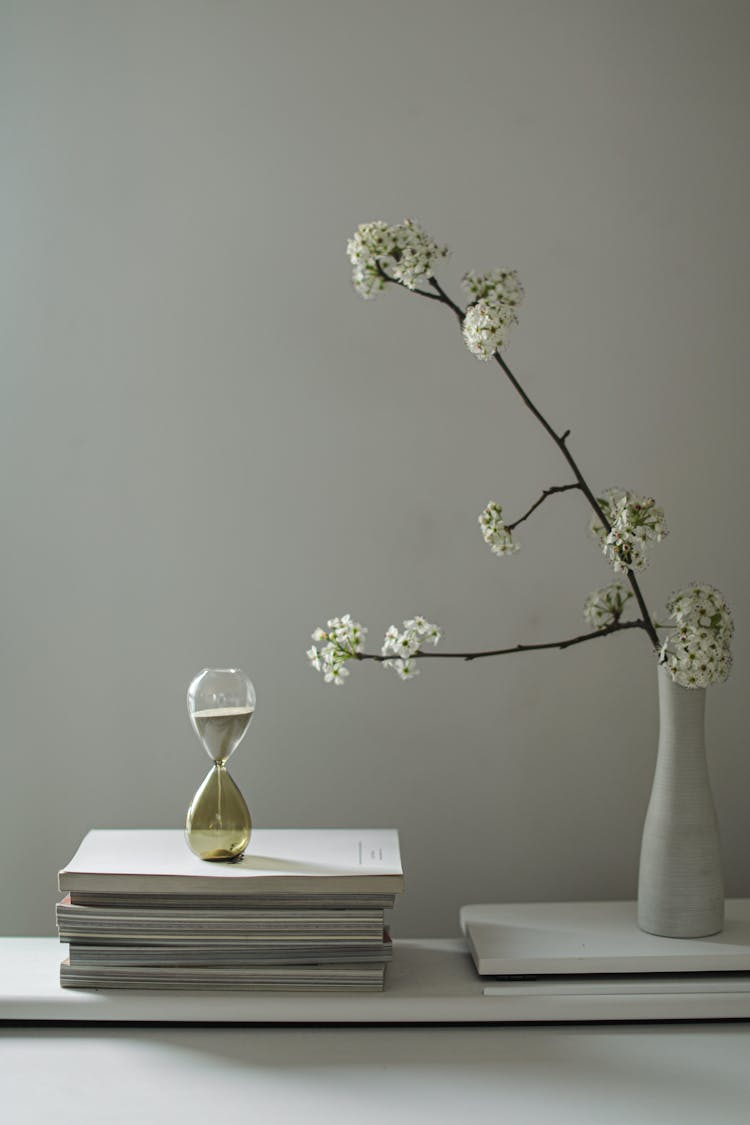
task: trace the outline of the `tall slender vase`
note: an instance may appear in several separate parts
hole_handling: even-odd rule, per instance
[[[658,666],[660,727],[656,769],[642,837],[638,893],[638,925],[642,930],[659,936],[684,938],[708,936],[722,930],[724,922],[724,895],[718,825],[708,774],[705,743],[705,689],[687,689],[675,683],[664,666]]]

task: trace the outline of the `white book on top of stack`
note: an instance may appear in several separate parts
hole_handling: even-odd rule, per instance
[[[59,889],[70,894],[73,903],[80,902],[80,895],[109,895],[210,896],[220,899],[314,896],[316,902],[323,896],[392,896],[404,890],[404,878],[396,829],[366,830],[340,829],[253,829],[249,849],[238,862],[212,863],[200,859],[188,849],[181,829],[91,829],[70,862],[59,873]]]

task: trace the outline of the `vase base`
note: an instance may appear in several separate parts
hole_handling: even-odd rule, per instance
[[[683,939],[700,938],[712,936],[722,932],[724,925],[723,908],[719,913],[715,912],[708,916],[696,917],[673,916],[667,918],[639,913],[637,921],[639,929],[646,933],[659,937]]]

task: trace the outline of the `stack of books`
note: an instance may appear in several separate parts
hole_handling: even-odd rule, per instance
[[[60,985],[70,988],[321,991],[382,991],[392,948],[385,917],[404,884],[397,831],[389,830],[309,829],[254,829],[247,854],[235,863],[208,863],[191,854],[180,830],[130,830],[90,830],[70,863],[59,872],[59,887],[64,896],[56,911],[60,940],[69,943],[69,957],[61,962]]]

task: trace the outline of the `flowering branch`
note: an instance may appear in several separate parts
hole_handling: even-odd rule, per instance
[[[458,320],[466,346],[480,360],[494,359],[524,403],[561,452],[575,480],[547,488],[524,515],[509,525],[505,522],[500,504],[491,500],[478,518],[484,539],[496,556],[511,556],[520,549],[512,534],[552,494],[575,490],[582,492],[593,513],[590,529],[615,571],[625,574],[630,590],[618,580],[589,594],[582,612],[592,631],[560,641],[524,644],[478,652],[426,653],[422,646],[427,642],[437,645],[442,630],[419,616],[403,622],[403,628],[389,626],[380,655],[363,652],[366,628],[346,614],[313,631],[308,658],[330,683],[343,684],[351,660],[371,660],[393,668],[403,680],[416,675],[419,658],[462,659],[466,661],[512,653],[566,648],[628,629],[643,629],[675,681],[685,687],[703,687],[727,678],[731,660],[729,644],[733,634],[732,616],[721,594],[711,586],[695,584],[673,595],[666,607],[673,621],[668,637],[661,643],[635,574],[647,564],[647,548],[668,534],[663,512],[653,499],[612,487],[598,497],[587,482],[567,444],[571,429],[557,432],[518,381],[501,354],[525,292],[516,271],[496,269],[484,274],[467,273],[462,282],[471,298],[465,310],[450,297],[435,277],[435,264],[448,252],[409,219],[393,227],[382,221],[362,224],[347,245],[355,289],[365,298],[372,298],[392,283],[446,306]],[[637,603],[641,616],[636,620],[621,620],[631,597]]]

